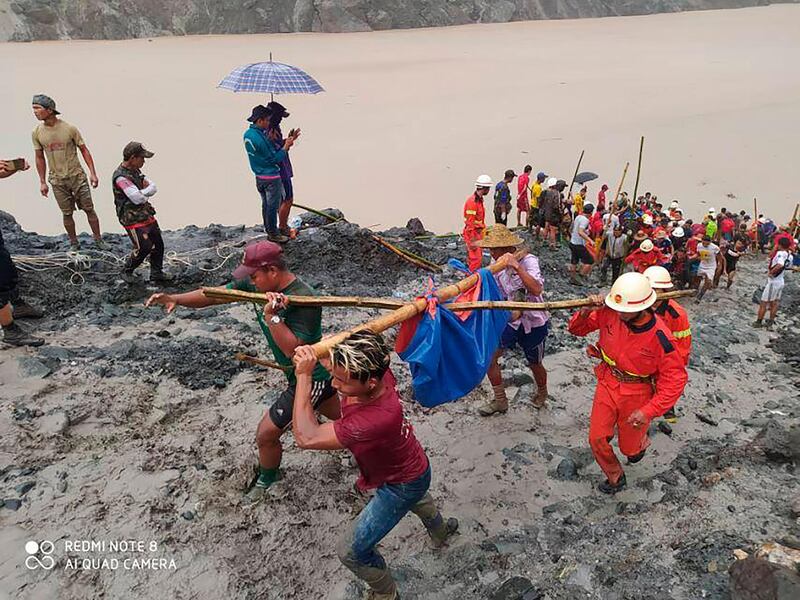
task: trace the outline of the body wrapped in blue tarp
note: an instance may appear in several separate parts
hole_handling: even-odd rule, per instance
[[[435,301],[429,300],[429,308],[416,318],[403,323],[396,347],[399,357],[408,363],[412,374],[415,399],[423,406],[430,407],[459,399],[474,389],[484,377],[498,346],[501,335],[510,317],[510,312],[503,310],[474,310],[464,317],[447,309],[447,304],[435,306]],[[492,274],[487,269],[480,269],[480,283],[469,294],[469,300],[498,301],[504,298]]]

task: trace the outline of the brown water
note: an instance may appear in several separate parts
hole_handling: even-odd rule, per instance
[[[260,206],[241,141],[250,107],[269,98],[215,89],[222,77],[236,65],[267,59],[271,50],[276,59],[303,67],[328,90],[316,96],[280,96],[293,114],[287,125],[301,127],[304,135],[293,151],[296,201],[317,207],[338,206],[354,221],[389,227],[416,215],[436,231],[460,229],[462,205],[476,176],[486,171],[496,180],[507,167],[520,171],[525,164],[569,180],[581,149],[587,152],[581,169],[599,172],[601,179],[589,187],[592,198],[603,181],[615,189],[626,161],[632,162],[625,188],[632,192],[640,134],[646,138],[640,193],[649,189],[667,201],[677,198],[697,214],[702,205],[752,210],[754,195],[759,197],[759,209],[784,222],[799,199],[791,178],[796,172],[796,137],[800,127],[800,37],[800,5],[779,5],[759,8],[639,17],[535,22],[357,34],[306,34],[171,38],[105,42],[75,41],[0,45],[2,131],[0,156],[32,158],[30,96],[44,92],[56,97],[64,118],[80,128],[96,160],[101,183],[94,197],[105,230],[118,231],[108,180],[128,140],[140,140],[157,153],[144,170],[161,188],[154,201],[164,227],[215,222],[251,224],[260,221]],[[46,233],[61,232],[61,218],[55,202],[41,198],[33,170],[0,183],[0,208],[12,212],[26,228]]]

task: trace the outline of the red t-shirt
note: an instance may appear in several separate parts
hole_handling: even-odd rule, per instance
[[[694,255],[698,254],[697,253],[697,248],[700,241],[694,238],[690,238],[686,244],[687,253]]]
[[[412,425],[404,418],[402,405],[396,389],[394,376],[388,371],[383,380],[386,389],[380,397],[369,403],[360,403],[345,399],[341,402],[342,417],[334,422],[334,431],[339,442],[353,454],[361,474],[357,482],[358,488],[362,490],[376,488],[386,483],[395,484],[411,482],[419,478],[428,469],[428,460],[424,450],[414,434]]]
[[[729,233],[734,231],[735,225],[734,220],[727,218],[722,221],[720,228],[721,233]]]

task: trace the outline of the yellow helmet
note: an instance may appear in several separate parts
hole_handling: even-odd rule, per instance
[[[622,275],[615,281],[605,299],[605,304],[610,308],[618,312],[631,313],[642,311],[652,306],[656,299],[656,294],[648,278],[643,274],[635,272],[630,272]]]

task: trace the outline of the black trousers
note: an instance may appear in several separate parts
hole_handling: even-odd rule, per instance
[[[151,269],[151,274],[163,271],[164,245],[160,229],[156,221],[148,225],[132,229],[127,229],[127,232],[133,244],[133,252],[129,256],[125,264],[125,270],[131,272],[143,263],[145,259],[149,258]]]
[[[619,277],[622,267],[623,262],[623,258],[614,258],[606,257],[601,267],[601,277],[604,281],[607,275],[608,268],[610,265],[612,272],[612,283]]]
[[[18,272],[5,245],[2,236],[0,232],[0,308],[4,308],[6,304],[17,298],[17,287],[19,279]]]

